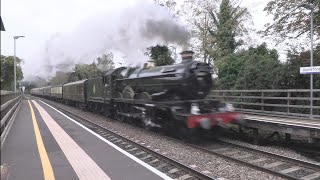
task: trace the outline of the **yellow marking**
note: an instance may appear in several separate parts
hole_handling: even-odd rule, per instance
[[[53,180],[55,179],[52,167],[46,151],[41,135],[37,122],[35,116],[34,111],[31,104],[29,100],[28,101],[31,113],[33,123],[38,149],[40,156],[41,161],[44,174],[44,179],[47,180]]]

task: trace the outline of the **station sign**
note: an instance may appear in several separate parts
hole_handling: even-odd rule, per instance
[[[320,66],[314,66],[312,67],[300,67],[300,74],[320,74]]]

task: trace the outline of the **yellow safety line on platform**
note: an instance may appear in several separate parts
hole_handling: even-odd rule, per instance
[[[49,113],[34,100],[30,101],[34,104],[46,125],[61,149],[67,159],[80,180],[111,180],[109,176],[99,166],[77,143],[49,114]]]
[[[31,104],[29,100],[28,101],[31,113],[34,129],[36,140],[41,161],[44,174],[44,179],[47,180],[53,180],[55,179],[52,167],[46,151],[41,135],[37,122],[35,116],[34,111]]]

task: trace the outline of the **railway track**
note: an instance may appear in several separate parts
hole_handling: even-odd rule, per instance
[[[208,153],[252,168],[261,171],[266,172],[270,174],[288,179],[320,180],[320,166],[316,164],[272,153],[243,146],[227,142],[221,140],[217,140],[217,143],[193,144],[183,142],[174,138],[168,137],[172,140],[185,144],[200,151]],[[98,134],[132,154],[141,159],[147,163],[151,163],[150,165],[169,175],[174,178],[189,179],[189,178],[196,179],[215,179],[202,173],[165,156],[154,151],[133,140],[126,136],[105,128],[91,121],[69,111],[60,108],[45,100],[49,104],[55,107],[66,114],[67,114]],[[162,164],[167,164],[165,169]],[[178,172],[181,173],[174,174]]]
[[[157,169],[173,179],[182,180],[212,180],[216,179],[194,169],[166,156],[144,146],[144,143],[129,137],[111,129],[107,129],[98,124],[76,114],[70,111],[66,110],[54,105],[51,103],[45,100],[45,104],[46,103],[52,106],[75,120],[91,130],[105,139],[111,142],[122,149],[151,166]]]
[[[245,165],[255,169],[288,179],[300,179],[307,180],[316,179],[320,179],[320,166],[316,164],[276,154],[243,146],[219,140],[216,141],[219,143],[207,145],[203,145],[187,144],[190,146],[201,150],[208,153]]]

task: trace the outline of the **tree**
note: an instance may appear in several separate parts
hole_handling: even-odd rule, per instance
[[[50,85],[49,84],[46,78],[40,77],[41,76],[37,76],[36,75],[34,83],[35,82],[37,85],[37,87],[42,87]]]
[[[54,77],[50,78],[49,83],[51,85],[60,85],[65,83],[68,82],[68,79],[70,75],[70,72],[56,71],[56,73]]]
[[[97,58],[97,63],[94,62],[90,64],[84,64],[80,63],[75,65],[72,72],[58,71],[57,70],[55,76],[51,77],[49,81],[50,86],[51,85],[57,85],[80,80],[84,79],[93,78],[99,77],[104,75],[102,74],[107,73],[105,72],[114,68],[113,55],[112,53],[107,54],[104,54],[100,57]]]
[[[154,46],[147,48],[147,52],[145,54],[149,56],[150,58],[154,60],[156,66],[172,65],[174,63],[174,59],[171,57],[171,53],[168,47],[164,45],[164,46],[157,45],[155,46]]]
[[[300,67],[306,67],[310,66],[310,51],[298,52],[295,50],[291,50],[293,51],[288,52],[287,58],[287,62],[285,64],[283,80],[283,88],[292,89],[309,89],[310,87],[310,77],[311,76],[307,75],[300,74]],[[317,46],[314,51],[314,63],[315,67],[320,65],[320,46]],[[320,77],[317,73],[314,76],[314,88],[319,90],[320,86]]]
[[[240,19],[237,19],[240,17],[244,15],[248,11],[245,9],[240,9],[240,7],[233,7],[230,1],[228,0],[223,0],[220,6],[220,10],[218,14],[216,16],[213,11],[209,11],[209,13],[214,22],[217,27],[217,29],[215,32],[211,30],[210,29],[210,34],[216,38],[217,45],[220,56],[221,57],[225,56],[234,52],[238,45],[242,44],[234,38],[237,36],[237,30],[239,27]]]
[[[74,71],[70,74],[68,82],[69,82],[86,79],[91,78],[99,77],[103,75],[102,71],[99,69],[95,63],[91,63],[93,64],[76,64],[74,68]]]
[[[217,0],[213,1],[204,0],[188,0],[184,6],[184,13],[192,18],[188,18],[193,30],[193,34],[198,38],[194,41],[197,47],[195,48],[198,52],[202,54],[202,58],[204,59],[204,62],[212,62],[224,56],[234,52],[242,43],[243,41],[236,39],[243,35],[248,33],[248,30],[246,26],[246,22],[250,20],[250,15],[246,8],[241,7],[235,3],[237,1],[222,0],[219,6],[217,6],[218,2]]]
[[[38,87],[37,86],[37,84],[35,82],[31,81],[23,81],[20,83],[22,84],[20,85],[25,87],[25,93],[29,93],[31,89]]]
[[[281,87],[281,84],[284,73],[283,68],[284,66],[280,62],[278,58],[278,54],[276,50],[268,50],[265,43],[255,48],[252,47],[247,50],[232,54],[224,57],[220,67],[218,75],[219,77],[217,84],[219,89],[276,89]]]
[[[160,6],[165,7],[172,13],[176,13],[176,10],[175,10],[177,3],[173,0],[154,0],[154,3],[158,4]]]
[[[1,55],[1,78],[0,76],[1,84],[1,89],[6,90],[14,90],[14,57],[12,56],[5,56]],[[16,58],[16,75],[17,87],[15,88],[19,88],[19,84],[23,78],[23,74],[21,66],[22,61],[23,60],[17,57]]]
[[[235,87],[237,89],[280,89],[282,80],[284,73],[283,68],[283,64],[279,61],[278,54],[276,50],[271,50],[267,49],[265,43],[255,48],[250,48],[248,51],[242,58],[246,60],[241,73],[236,82]]]
[[[110,53],[108,54],[104,54],[100,57],[97,58],[97,66],[101,71],[105,73],[106,72],[112,69],[114,69],[113,54],[114,53]]]
[[[267,5],[264,10],[269,14],[271,14],[275,17],[273,18],[274,22],[266,24],[266,28],[264,32],[264,36],[273,36],[278,35],[281,42],[287,38],[291,39],[295,39],[301,37],[301,40],[305,40],[306,35],[310,34],[310,11],[302,7],[298,8],[299,5],[304,4],[310,4],[315,6],[314,11],[314,32],[316,36],[314,36],[316,41],[320,39],[320,26],[316,26],[320,24],[320,0],[271,0]]]
[[[212,1],[208,0],[185,0],[184,5],[183,3],[181,10],[177,13],[181,16],[185,16],[188,23],[189,23],[188,27],[191,31],[192,35],[191,41],[190,43],[195,53],[195,59],[200,59],[207,63],[214,61],[213,60],[209,53],[215,50],[215,39],[209,35],[209,30],[212,26],[212,22],[208,14],[208,8],[216,9],[217,0]]]

